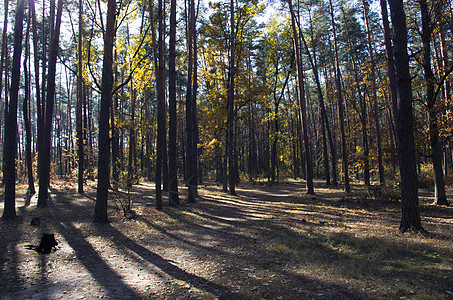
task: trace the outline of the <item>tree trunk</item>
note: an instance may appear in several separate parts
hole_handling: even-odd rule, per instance
[[[188,16],[187,31],[188,64],[187,82],[186,101],[186,156],[186,184],[188,187],[188,203],[195,203],[197,195],[196,164],[196,157],[193,155],[196,154],[196,141],[195,143],[196,137],[194,125],[194,96],[193,92],[194,68],[194,51],[195,17],[195,5],[194,0],[188,0],[189,4],[187,16]]]
[[[402,215],[399,231],[404,232],[410,229],[418,231],[423,231],[419,210],[418,189],[414,135],[413,96],[412,97],[411,79],[409,69],[409,58],[407,50],[407,36],[406,17],[402,0],[389,0],[390,9],[394,35],[393,40],[395,49],[394,53],[395,71],[396,73],[389,76],[390,80],[397,79],[397,102],[392,106],[397,109],[394,113],[398,142],[399,154],[399,163],[401,179]],[[392,52],[387,49],[387,54],[390,61],[393,61]]]
[[[377,98],[376,73],[376,66],[374,54],[374,50],[372,45],[371,32],[369,27],[367,7],[365,2],[366,1],[362,0],[362,4],[364,9],[364,16],[367,34],[368,47],[370,59],[371,67],[372,94],[373,102],[374,118],[376,130],[377,143],[378,159],[378,164],[380,184],[381,186],[385,185],[384,169],[382,157],[382,146],[380,130],[379,114],[379,110]]]
[[[9,0],[4,0],[4,20],[3,24],[2,43],[1,51],[0,66],[0,99],[2,98],[3,84],[3,73],[6,56],[7,44],[8,19],[8,14]],[[0,143],[3,145],[0,145],[0,149],[4,147],[3,143],[1,143],[4,136],[2,133],[1,126],[3,123],[1,118],[4,117],[6,120],[7,102],[7,92],[5,88],[5,93],[4,102],[2,106],[0,106],[0,111],[4,110],[6,112],[2,115],[0,115]],[[4,176],[3,179],[4,181]]]
[[[136,175],[136,167],[135,163],[136,159],[136,140],[135,121],[136,99],[136,91],[133,86],[133,80],[131,80],[131,96],[130,115],[130,119],[129,142],[128,165],[127,186],[131,188],[134,183]]]
[[[156,80],[157,88],[157,124],[157,145],[156,168],[156,209],[162,210],[162,175],[164,159],[164,151],[166,151],[165,124],[165,59],[164,30],[164,23],[163,0],[158,0],[158,59],[159,57],[158,65],[157,82]]]
[[[107,207],[108,202],[109,170],[110,149],[109,136],[109,111],[112,99],[113,77],[113,50],[115,34],[116,8],[116,0],[109,0],[107,4],[107,20],[104,35],[104,54],[102,76],[102,84],[101,99],[99,117],[99,146],[98,169],[98,181],[96,197],[96,202],[94,216],[94,222],[108,222]]]
[[[343,167],[345,186],[345,192],[350,193],[351,191],[349,179],[348,161],[347,142],[346,144],[345,127],[343,101],[341,81],[341,75],[339,63],[338,50],[336,33],[335,22],[333,12],[332,0],[329,0],[333,35],[334,42],[335,62],[335,67],[336,79],[338,98],[338,108],[340,128],[341,137],[342,145],[343,163]]]
[[[82,62],[82,53],[83,31],[82,21],[83,15],[83,4],[82,0],[79,0],[79,8],[78,41],[77,60],[78,58],[77,71],[77,96],[76,119],[77,140],[78,150],[78,193],[83,194],[84,192],[83,186],[84,178],[84,148],[82,120],[83,93],[82,90],[83,77]]]
[[[116,188],[118,185],[120,170],[120,165],[119,156],[120,146],[118,125],[119,119],[119,113],[118,109],[119,105],[118,100],[118,96],[117,94],[112,98],[111,109],[111,121],[112,143],[112,178],[111,182],[113,187]],[[115,82],[117,82],[118,72],[115,66],[114,77]],[[114,50],[115,62],[117,59],[117,52],[118,51]]]
[[[435,191],[435,197],[434,204],[443,205],[449,205],[446,197],[444,177],[442,163],[442,151],[439,137],[438,120],[435,104],[437,96],[435,92],[435,84],[436,80],[432,71],[431,56],[431,38],[433,27],[429,10],[426,0],[419,0],[422,22],[422,33],[421,31],[423,47],[423,65],[426,88],[426,95],[429,120],[429,132],[434,175]]]
[[[20,62],[22,47],[24,8],[24,0],[18,0],[16,10],[14,34],[14,46],[12,72],[9,105],[5,108],[7,111],[5,121],[4,156],[3,172],[5,188],[4,191],[4,209],[2,217],[4,219],[12,219],[17,218],[15,206],[15,191],[16,169],[15,170],[17,127],[17,108],[20,83]]]
[[[311,155],[311,142],[309,136],[308,127],[309,129],[308,122],[306,112],[307,112],[305,96],[304,77],[301,60],[299,36],[296,26],[296,17],[293,8],[292,4],[292,0],[288,0],[289,7],[291,15],[291,21],[294,38],[294,43],[296,59],[296,62],[298,77],[299,107],[301,116],[305,150],[306,173],[307,191],[308,194],[314,194],[313,175],[313,167]]]
[[[177,145],[177,110],[176,87],[176,27],[177,23],[176,16],[177,5],[176,0],[171,0],[170,7],[170,30],[169,53],[169,63],[168,61],[169,69],[169,135],[168,148],[169,170],[169,202],[170,206],[178,205],[179,204],[177,168],[178,168]]]
[[[228,175],[229,188],[229,192],[232,196],[236,194],[235,188],[236,184],[235,161],[235,145],[234,122],[234,100],[235,86],[234,88],[235,80],[234,81],[235,73],[235,33],[234,10],[234,0],[230,0],[230,33],[229,66],[229,71],[228,75],[229,79],[228,90],[228,116],[227,120],[228,126],[228,140],[227,144],[228,150],[228,160],[229,162],[228,167],[229,177]]]
[[[39,173],[40,175],[39,182],[38,207],[44,207],[47,205],[48,195],[48,189],[50,181],[50,161],[51,143],[52,123],[54,104],[55,93],[56,65],[59,43],[61,19],[63,0],[59,0],[55,24],[51,21],[51,35],[49,58],[46,95],[45,120],[42,144],[42,159]],[[55,7],[52,3],[51,6]]]
[[[338,186],[337,171],[337,152],[335,144],[333,140],[332,133],[330,126],[329,120],[325,106],[324,97],[321,86],[321,82],[319,78],[319,73],[316,56],[316,49],[312,46],[313,53],[313,57],[310,52],[305,38],[300,27],[299,28],[300,36],[307,52],[312,69],[316,85],[319,104],[320,106],[322,118],[321,120],[326,132],[330,147],[331,156],[332,164],[332,182],[334,186]],[[312,30],[311,35],[312,40],[314,40],[314,35]],[[311,16],[309,14],[310,22],[312,24]],[[327,182],[327,175],[326,180]]]
[[[33,171],[32,162],[33,164],[32,151],[32,135],[30,121],[29,105],[30,101],[30,87],[28,67],[29,53],[29,41],[30,21],[29,17],[28,21],[26,36],[26,42],[24,62],[24,70],[25,90],[23,104],[23,109],[24,125],[26,133],[26,140],[25,144],[26,158],[27,169],[28,181],[28,191],[29,195],[35,194]],[[29,16],[32,14],[29,12]]]
[[[197,6],[195,6],[195,1],[193,1],[192,21],[192,25],[193,51],[193,61],[192,100],[192,127],[194,135],[192,150],[193,151],[192,156],[194,157],[193,166],[193,181],[194,185],[193,190],[195,197],[198,197],[198,181],[199,171],[198,173],[199,165],[199,155],[198,144],[199,140],[198,121],[197,101],[198,85],[198,38],[196,26],[196,22],[198,14],[200,1],[197,2]]]

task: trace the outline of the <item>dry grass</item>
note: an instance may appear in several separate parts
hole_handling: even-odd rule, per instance
[[[20,210],[21,218],[15,223],[2,222],[1,234],[7,244],[1,247],[2,253],[6,253],[1,260],[2,273],[0,287],[8,291],[7,296],[29,295],[31,291],[36,291],[40,281],[53,282],[55,276],[74,280],[87,287],[85,292],[72,285],[47,284],[45,297],[56,298],[60,295],[119,298],[127,296],[159,298],[290,299],[448,299],[453,298],[453,230],[452,208],[429,205],[432,195],[424,190],[421,194],[421,208],[423,225],[430,235],[412,233],[398,234],[400,204],[395,199],[355,185],[352,194],[347,196],[340,189],[323,186],[317,181],[315,196],[305,194],[304,185],[298,182],[290,182],[269,187],[264,185],[241,185],[237,190],[238,196],[223,194],[220,187],[207,185],[200,188],[200,201],[194,205],[184,204],[179,208],[165,207],[161,213],[153,208],[153,185],[141,184],[133,188],[135,219],[126,218],[112,205],[110,212],[111,224],[100,227],[91,223],[93,204],[93,190],[88,189],[87,196],[77,196],[71,182],[60,182],[55,185],[53,202],[45,211],[37,211],[32,198],[31,206]],[[44,268],[37,257],[29,258],[22,246],[26,241],[38,237],[38,232],[29,229],[29,219],[37,214],[42,215],[48,227],[56,232],[62,248],[48,257],[45,263],[52,263],[52,270]],[[14,273],[17,279],[6,287],[4,277]],[[100,273],[90,265],[100,266],[108,270]],[[73,278],[75,271],[85,275],[82,279]],[[112,290],[108,282],[117,282],[118,289]],[[33,277],[33,270],[41,270],[38,276]],[[112,280],[120,275],[121,281]]]

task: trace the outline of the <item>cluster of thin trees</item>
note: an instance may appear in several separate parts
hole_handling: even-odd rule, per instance
[[[78,177],[78,193],[83,193],[86,177],[97,178],[95,222],[107,222],[108,188],[117,189],[123,182],[128,188],[142,178],[156,181],[156,209],[162,209],[163,191],[168,192],[169,205],[176,206],[180,203],[178,187],[182,177],[188,189],[188,202],[196,202],[198,185],[206,174],[214,172],[226,191],[233,195],[240,179],[266,178],[272,182],[285,176],[304,177],[308,194],[315,194],[314,179],[322,176],[329,185],[343,184],[346,192],[351,192],[351,180],[362,180],[368,187],[374,177],[380,186],[386,185],[386,168],[399,168],[402,209],[401,232],[409,229],[422,230],[418,205],[417,167],[424,160],[432,163],[436,203],[447,204],[444,178],[452,159],[451,142],[451,71],[449,40],[453,31],[451,2],[420,0],[409,5],[399,0],[380,0],[380,16],[366,0],[353,3],[287,0],[278,4],[279,13],[261,25],[255,20],[264,13],[264,5],[254,0],[211,3],[208,11],[200,1],[115,1],[41,2],[42,16],[36,12],[34,0],[18,0],[14,10],[9,8],[9,1],[5,0],[0,73],[0,93],[4,107],[3,138],[3,182],[5,186],[3,218],[15,218],[15,188],[17,172],[23,164],[26,171],[30,194],[34,194],[34,173],[39,180],[38,207],[45,207],[48,199],[51,174]],[[8,35],[8,19],[14,19],[13,34]],[[69,38],[60,43],[60,31]],[[13,60],[8,59],[7,50],[12,48]],[[18,112],[22,112],[23,124],[18,123]],[[417,140],[430,139],[429,147]],[[73,118],[76,124],[75,134],[72,129]]]

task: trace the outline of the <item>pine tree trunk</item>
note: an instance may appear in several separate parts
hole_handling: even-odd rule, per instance
[[[367,7],[364,0],[362,0],[362,4],[364,9],[364,16],[367,34],[368,46],[369,53],[371,65],[371,72],[372,90],[373,106],[373,110],[376,132],[377,141],[378,161],[378,165],[380,184],[381,186],[385,185],[384,169],[382,157],[382,146],[380,129],[379,114],[379,110],[377,98],[376,73],[376,66],[374,54],[374,50],[372,44],[371,34],[369,26],[368,17]]]
[[[169,63],[168,61],[169,68],[169,135],[168,148],[169,170],[169,202],[170,206],[179,204],[177,168],[178,168],[177,145],[177,110],[176,87],[176,27],[177,23],[176,16],[177,5],[176,0],[171,0],[170,7],[170,29],[169,52]]]
[[[429,123],[429,132],[434,175],[435,191],[435,197],[434,204],[443,205],[449,205],[446,197],[444,177],[442,163],[442,151],[439,136],[438,119],[435,105],[437,96],[435,93],[435,84],[436,80],[432,71],[431,56],[431,37],[434,24],[431,24],[431,18],[428,6],[426,0],[419,0],[422,22],[422,31],[423,57],[423,65],[426,88],[426,94]]]
[[[195,5],[193,0],[188,0],[189,6],[187,16],[188,16],[187,31],[188,65],[187,81],[186,102],[186,166],[185,170],[186,178],[186,184],[188,187],[188,203],[195,203],[197,195],[196,188],[197,190],[196,173],[196,159],[194,156],[196,144],[196,138],[194,124],[194,98],[193,90],[194,84],[193,85],[194,75],[194,51],[195,17]]]
[[[192,148],[194,160],[192,165],[193,171],[193,193],[195,197],[198,197],[198,191],[199,171],[198,173],[199,165],[199,154],[198,145],[199,141],[198,120],[197,102],[198,84],[198,38],[196,26],[196,21],[198,14],[200,1],[197,2],[197,6],[195,6],[195,1],[193,0],[193,5],[192,3],[193,10],[191,13],[192,24],[193,52],[193,64],[192,97],[192,127],[194,136]]]
[[[319,71],[316,56],[316,50],[313,46],[313,55],[311,55],[305,38],[300,27],[299,28],[300,36],[307,52],[312,69],[316,85],[319,105],[320,106],[322,119],[321,120],[326,132],[330,147],[331,156],[332,164],[332,182],[334,186],[338,186],[337,171],[337,150],[335,144],[333,140],[332,133],[325,105],[323,92],[321,87],[321,83],[319,77]],[[311,35],[312,40],[315,38],[312,30]],[[310,14],[310,23],[312,23],[311,16]],[[326,165],[328,166],[328,162]],[[327,175],[326,180],[327,182]]]
[[[166,150],[165,135],[165,93],[164,89],[165,83],[165,61],[164,30],[164,23],[163,0],[159,0],[158,3],[158,69],[156,84],[157,94],[157,145],[156,168],[156,209],[162,210],[162,174],[164,161],[163,157]]]
[[[333,12],[332,0],[329,1],[330,7],[330,11],[334,42],[335,64],[336,82],[337,86],[338,100],[338,109],[340,128],[341,140],[342,144],[343,164],[343,169],[345,185],[345,190],[347,193],[351,193],[350,182],[349,183],[348,157],[347,146],[345,132],[344,110],[343,103],[343,99],[341,81],[341,75],[339,63],[338,50],[336,33],[335,22]]]
[[[5,107],[7,111],[5,120],[4,157],[3,172],[5,188],[4,191],[4,209],[2,217],[4,219],[12,219],[17,218],[15,206],[15,184],[16,176],[15,161],[16,157],[17,119],[17,109],[20,84],[20,63],[22,48],[24,8],[24,0],[18,0],[16,10],[14,34],[14,46],[10,96],[9,102],[7,107]]]
[[[47,205],[48,195],[48,189],[50,182],[51,135],[52,131],[52,122],[54,106],[56,79],[56,64],[59,45],[59,41],[61,20],[63,0],[59,0],[55,24],[51,21],[51,35],[48,70],[47,79],[45,114],[45,120],[42,144],[42,156],[40,170],[38,201],[38,207],[44,207]],[[52,3],[51,7],[55,5]]]
[[[394,113],[398,142],[399,154],[399,163],[401,179],[402,216],[399,229],[401,233],[411,229],[418,231],[423,231],[419,210],[418,189],[414,134],[413,100],[409,67],[409,58],[407,50],[407,36],[406,17],[402,0],[389,0],[390,9],[394,35],[393,34],[394,49],[395,74],[390,74],[390,80],[397,79],[397,102],[392,106],[397,109]],[[394,58],[389,55],[394,51],[386,53],[392,62]]]
[[[29,20],[26,35],[26,42],[24,64],[24,80],[25,90],[23,104],[23,110],[24,124],[26,135],[25,149],[26,155],[26,160],[28,180],[28,191],[29,195],[35,194],[35,190],[32,163],[33,165],[32,150],[32,135],[30,121],[29,105],[30,101],[30,87],[28,67],[29,53],[29,41],[30,21],[30,17]],[[31,15],[29,12],[29,16]]]
[[[2,99],[3,83],[3,75],[5,60],[6,58],[7,42],[8,20],[9,0],[4,0],[4,20],[3,24],[2,43],[1,51],[0,66],[0,99]],[[4,136],[2,132],[2,128],[1,127],[3,123],[2,117],[6,118],[7,104],[7,93],[5,88],[5,92],[4,103],[0,104],[0,150],[5,146],[2,141]],[[6,112],[3,114],[1,113],[2,111]]]
[[[98,169],[98,181],[96,197],[96,202],[94,214],[94,222],[100,223],[103,222],[108,222],[107,208],[108,202],[109,170],[110,154],[109,131],[109,111],[112,99],[113,79],[113,50],[115,35],[116,7],[116,0],[109,0],[107,4],[107,19],[104,37],[104,54],[102,76],[102,84],[101,99],[99,117],[99,146]]]
[[[230,0],[230,38],[229,61],[229,71],[228,76],[229,80],[228,87],[228,116],[227,120],[228,132],[228,140],[227,144],[228,150],[228,174],[229,192],[232,196],[236,194],[235,188],[236,184],[235,161],[235,145],[234,122],[234,100],[235,86],[234,88],[235,80],[235,33],[234,10],[234,0]]]
[[[78,44],[77,57],[78,61],[77,68],[77,95],[76,118],[77,141],[78,151],[77,155],[78,157],[78,193],[82,194],[84,193],[84,189],[83,185],[84,181],[84,149],[82,121],[83,92],[82,91],[83,86],[82,85],[83,81],[82,76],[82,48],[83,28],[82,24],[83,12],[83,4],[82,0],[79,0],[79,13],[78,40]]]
[[[303,132],[305,152],[306,170],[307,192],[309,194],[314,194],[313,175],[313,167],[311,153],[311,142],[309,136],[308,128],[309,128],[307,116],[307,111],[305,97],[304,76],[303,72],[300,52],[300,48],[299,35],[296,26],[296,17],[293,8],[292,4],[292,0],[288,0],[289,7],[291,15],[291,21],[294,38],[294,44],[296,59],[296,63],[298,76],[299,105]]]

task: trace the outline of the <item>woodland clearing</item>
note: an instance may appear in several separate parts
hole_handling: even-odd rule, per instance
[[[400,203],[390,197],[379,196],[375,189],[353,186],[352,194],[347,196],[341,189],[315,183],[316,196],[306,194],[304,182],[290,181],[270,186],[263,183],[238,185],[236,197],[226,194],[214,183],[199,186],[199,201],[193,205],[183,201],[179,208],[164,206],[163,212],[154,209],[154,185],[146,183],[136,184],[129,193],[115,194],[110,190],[109,224],[96,224],[92,223],[95,200],[95,182],[89,182],[85,195],[76,194],[76,182],[60,180],[52,183],[51,200],[46,208],[37,209],[35,195],[28,202],[25,193],[26,186],[18,186],[18,220],[1,222],[0,264],[1,268],[0,281],[1,299],[243,299],[453,299],[453,207],[431,205],[433,192],[421,189],[420,202],[422,222],[428,234],[409,233],[399,234]],[[25,248],[26,244],[37,244],[42,232],[54,233],[60,248],[46,256]],[[118,199],[131,198],[133,213],[125,217],[118,205]],[[41,218],[40,226],[30,226],[30,220],[35,217]],[[181,188],[181,199],[185,197],[186,190]],[[450,189],[448,199],[453,200]]]

